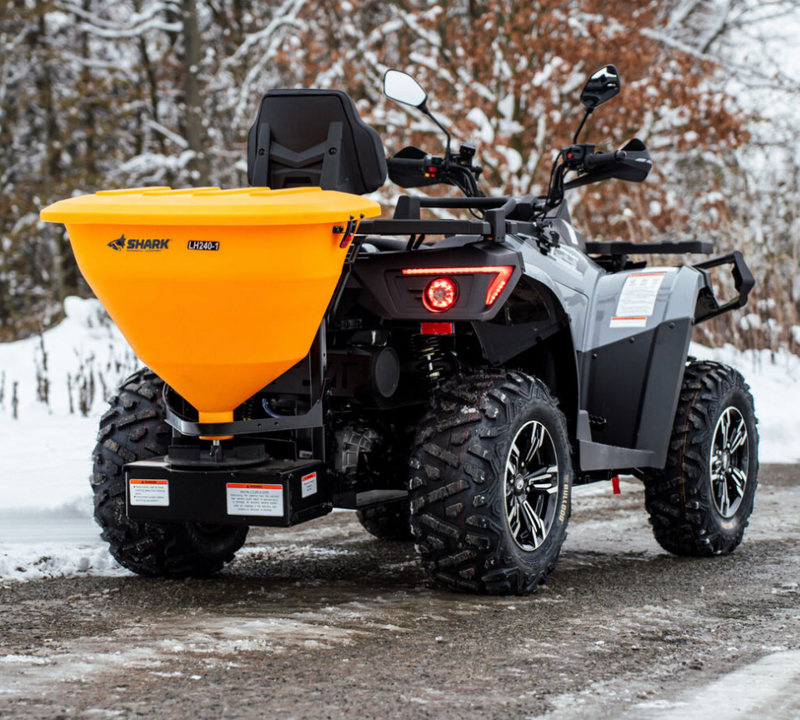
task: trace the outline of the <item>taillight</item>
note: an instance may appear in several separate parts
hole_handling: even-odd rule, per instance
[[[490,306],[495,302],[507,285],[514,270],[513,266],[479,266],[474,267],[426,268],[406,268],[402,270],[403,275],[447,275],[470,274],[494,274],[495,276],[488,288],[485,302],[486,306]],[[449,280],[449,278],[438,278],[444,280]],[[430,283],[429,288],[434,284]]]
[[[498,274],[492,282],[487,290],[486,305],[491,306],[503,291],[506,286],[513,271],[513,267],[507,266],[492,269],[498,269]]]
[[[445,277],[441,277],[435,279],[428,284],[423,294],[423,302],[428,309],[433,312],[443,312],[449,309],[455,305],[458,295],[458,286],[452,279]]]

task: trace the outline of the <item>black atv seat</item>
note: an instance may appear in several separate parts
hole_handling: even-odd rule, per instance
[[[385,183],[387,172],[384,148],[378,133],[361,119],[353,101],[346,93],[337,90],[279,89],[268,91],[261,101],[256,120],[248,133],[248,181],[250,185],[277,189],[302,186],[317,186],[323,189],[363,194],[375,191]]]

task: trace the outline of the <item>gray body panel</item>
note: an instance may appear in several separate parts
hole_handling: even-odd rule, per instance
[[[584,238],[562,218],[552,222],[561,239],[561,245],[544,254],[533,239],[508,237],[505,241],[520,251],[525,263],[524,275],[552,293],[568,316],[578,379],[578,400],[576,428],[577,454],[581,471],[621,470],[642,467],[664,467],[693,325],[698,293],[704,282],[701,272],[689,266],[644,268],[609,273],[584,254]],[[629,307],[637,310],[636,318],[629,318]]]

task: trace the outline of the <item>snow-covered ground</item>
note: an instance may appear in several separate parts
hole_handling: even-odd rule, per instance
[[[66,320],[40,336],[0,346],[0,435],[3,439],[0,455],[0,578],[32,579],[86,572],[122,572],[100,542],[92,516],[92,500],[88,480],[98,419],[105,409],[105,395],[136,368],[137,360],[116,327],[109,321],[98,301],[71,297],[65,301]],[[14,395],[17,399],[16,420],[14,416]]]
[[[66,319],[42,336],[0,345],[0,430],[4,439],[0,462],[0,513],[36,511],[59,515],[87,515],[91,513],[91,500],[87,481],[98,420],[106,406],[105,395],[136,368],[137,360],[122,336],[103,311],[98,301],[69,297],[65,303]],[[37,390],[47,382],[46,403]],[[13,406],[15,393],[18,401],[15,420]]]
[[[66,320],[42,336],[0,346],[0,434],[4,439],[0,462],[0,577],[26,579],[80,572],[110,572],[116,567],[97,538],[97,530],[91,518],[92,502],[88,479],[97,423],[105,407],[104,394],[135,369],[137,360],[117,329],[110,323],[96,300],[66,299]],[[722,361],[737,367],[750,382],[760,420],[760,462],[795,462],[800,456],[800,358],[785,352],[753,351],[741,352],[730,346],[714,350],[693,344],[691,352],[698,357]],[[13,383],[17,383],[17,419],[13,419]],[[47,402],[39,398],[38,388],[47,380]],[[585,492],[595,492],[599,489],[586,487]]]

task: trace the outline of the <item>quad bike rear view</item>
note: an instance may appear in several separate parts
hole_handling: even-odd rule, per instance
[[[248,138],[248,188],[231,190],[154,188],[108,191],[58,202],[42,211],[43,220],[65,223],[82,273],[146,367],[124,382],[101,421],[92,474],[97,520],[116,560],[139,575],[200,577],[220,569],[244,543],[248,526],[293,526],[342,508],[354,509],[365,528],[378,538],[415,541],[423,564],[436,584],[466,592],[518,594],[533,592],[556,565],[569,520],[572,487],[628,473],[643,479],[655,538],[666,550],[683,556],[729,553],[741,542],[756,491],[758,438],[752,398],[741,375],[725,365],[686,359],[693,325],[745,305],[754,281],[738,251],[689,265],[651,267],[629,255],[712,253],[707,242],[645,243],[588,241],[572,226],[565,196],[573,188],[603,180],[644,181],[653,166],[646,146],[636,138],[615,152],[602,153],[577,138],[589,114],[620,91],[620,76],[611,64],[591,75],[580,97],[587,111],[571,145],[557,153],[546,196],[484,196],[474,147],[466,144],[438,156],[410,147],[387,159],[379,135],[361,120],[350,97],[335,90],[272,90],[264,96]],[[362,196],[383,186],[387,176],[403,189],[445,184],[461,192],[457,197],[400,196],[392,218],[379,218],[380,206]],[[430,116],[424,90],[404,72],[388,71],[385,94]],[[730,267],[738,295],[723,304],[716,297],[710,270]],[[451,219],[426,219],[425,209],[448,210]]]

